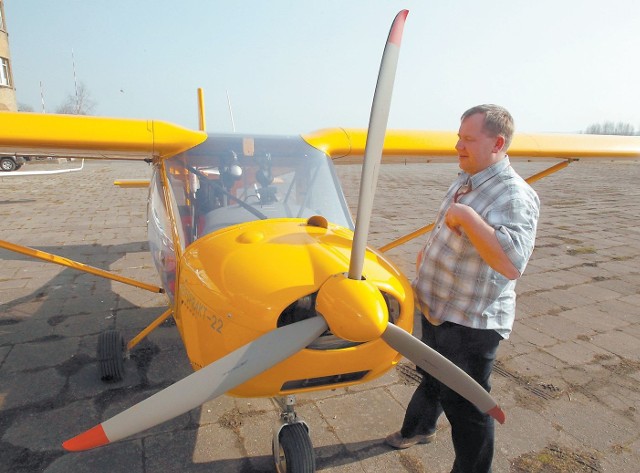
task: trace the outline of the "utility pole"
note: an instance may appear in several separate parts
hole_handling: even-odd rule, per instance
[[[42,113],[46,113],[45,108],[44,92],[43,87],[43,83],[44,82],[40,81],[40,89],[42,108]]]
[[[76,73],[74,54],[73,49],[71,50],[72,60],[73,73],[75,89],[76,103],[76,114],[80,114],[80,105],[79,100],[78,85]]]

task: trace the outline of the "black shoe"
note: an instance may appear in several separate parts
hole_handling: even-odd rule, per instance
[[[400,431],[398,431],[386,437],[385,443],[390,446],[397,449],[405,449],[417,444],[427,444],[433,441],[436,437],[436,433],[428,434],[419,434],[412,437],[408,438],[403,437]]]

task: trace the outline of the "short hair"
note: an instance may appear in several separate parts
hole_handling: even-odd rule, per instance
[[[491,136],[497,136],[502,135],[505,140],[505,151],[509,148],[514,134],[515,126],[513,118],[509,112],[504,107],[494,104],[485,104],[472,107],[463,113],[461,120],[478,113],[484,114],[485,118],[483,127],[483,131]]]

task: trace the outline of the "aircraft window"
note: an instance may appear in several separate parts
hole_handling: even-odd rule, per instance
[[[173,300],[175,289],[176,267],[176,259],[170,224],[162,193],[162,186],[159,172],[155,171],[150,187],[148,209],[148,234],[150,246],[150,251],[157,270],[161,278],[163,288],[171,300]]]
[[[241,138],[231,135],[227,137],[214,135],[202,145],[168,160],[167,170],[181,218],[187,244],[204,235],[232,225],[254,220],[273,218],[307,218],[314,215],[321,215],[333,223],[350,228],[354,227],[330,159],[323,153],[311,147],[298,137],[293,138],[255,137],[249,155],[243,154],[248,151]]]

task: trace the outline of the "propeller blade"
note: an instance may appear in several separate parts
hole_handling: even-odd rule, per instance
[[[365,256],[367,238],[373,205],[374,192],[377,182],[393,89],[403,30],[408,10],[403,10],[396,15],[391,28],[383,54],[372,105],[364,156],[356,223],[348,275],[350,279],[361,280]]]
[[[505,414],[486,390],[481,386],[466,373],[446,358],[401,328],[389,323],[382,337],[387,344],[444,384],[476,406],[479,410],[490,415],[502,425],[505,421]]]
[[[87,431],[63,443],[65,449],[71,451],[86,450],[107,444],[135,434],[178,416],[228,391],[259,374],[301,350],[322,334],[328,327],[322,316],[312,318],[271,331],[150,397]]]

